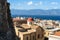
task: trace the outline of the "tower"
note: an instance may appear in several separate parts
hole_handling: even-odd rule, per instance
[[[1,36],[0,37],[4,40],[13,40],[14,38],[15,32],[14,34],[14,29],[11,16],[9,6],[11,5],[6,1],[8,0],[0,0],[0,34]]]
[[[32,19],[31,17],[27,19],[27,25],[30,25],[28,26],[32,25],[33,17]]]

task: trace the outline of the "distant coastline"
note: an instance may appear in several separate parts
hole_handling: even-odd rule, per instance
[[[18,17],[16,16],[23,17],[28,17],[37,18],[49,20],[60,20],[60,9],[53,9],[47,10],[37,9],[25,10],[12,9],[11,10],[12,17]]]
[[[51,15],[56,16],[60,16],[60,9],[53,9],[47,10],[37,9],[25,10],[15,9],[11,9],[11,14],[14,15]]]
[[[51,16],[47,15],[12,15],[13,19],[15,17],[28,17],[37,18],[41,19],[52,20],[60,20],[60,16],[56,16],[50,15]]]

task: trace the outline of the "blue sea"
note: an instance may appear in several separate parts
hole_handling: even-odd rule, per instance
[[[51,15],[53,16],[45,15],[12,15],[13,19],[15,17],[29,17],[36,18],[48,20],[59,20],[60,22],[60,16],[55,16]]]

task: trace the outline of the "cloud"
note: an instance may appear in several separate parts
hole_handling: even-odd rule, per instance
[[[40,4],[36,3],[34,5],[36,6]]]
[[[13,3],[13,4],[10,5],[10,9],[23,9],[23,6],[22,8],[21,3],[17,3],[17,5]]]
[[[57,9],[59,7],[54,7],[54,9]]]
[[[44,4],[42,3],[44,2],[40,1],[40,5]]]
[[[34,3],[31,1],[26,4],[31,5]]]
[[[38,5],[42,5],[44,3],[41,1],[34,4],[36,7]]]
[[[57,5],[59,3],[55,2],[51,2],[52,5]]]

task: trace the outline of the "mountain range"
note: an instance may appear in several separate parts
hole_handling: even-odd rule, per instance
[[[14,15],[59,15],[60,17],[60,9],[53,9],[47,10],[37,9],[25,10],[21,10],[15,9],[11,9],[11,14]]]

